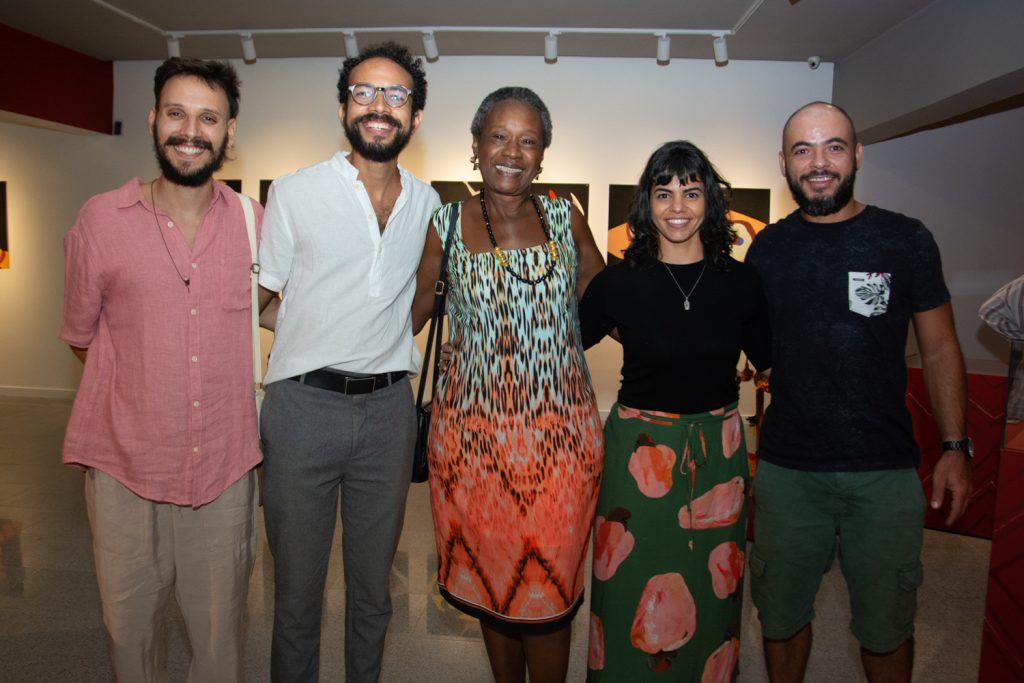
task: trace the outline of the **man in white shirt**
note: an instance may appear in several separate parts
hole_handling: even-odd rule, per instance
[[[437,193],[398,165],[397,158],[420,122],[428,88],[422,66],[404,47],[386,42],[345,61],[339,78],[339,117],[353,150],[278,179],[270,190],[260,252],[261,308],[282,291],[261,419],[264,454],[264,509],[269,546],[275,559],[275,610],[270,674],[273,682],[317,681],[323,595],[340,493],[345,594],[345,668],[347,681],[377,681],[390,616],[389,572],[402,527],[415,438],[415,412],[408,374],[418,369],[419,358],[412,336],[411,311],[417,267],[432,212],[440,205]]]

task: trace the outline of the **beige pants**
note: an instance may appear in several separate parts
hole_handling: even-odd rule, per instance
[[[256,539],[256,475],[250,471],[212,502],[197,509],[142,499],[111,477],[93,468],[86,473],[85,496],[92,533],[97,578],[115,678],[123,683],[145,683],[166,681],[163,629],[165,606],[173,590],[183,616],[193,654],[188,679],[191,683],[243,681],[244,618],[248,583],[254,559]]]

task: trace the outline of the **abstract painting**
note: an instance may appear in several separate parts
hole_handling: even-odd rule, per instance
[[[8,233],[7,210],[6,181],[0,181],[0,269],[5,269],[10,267]]]

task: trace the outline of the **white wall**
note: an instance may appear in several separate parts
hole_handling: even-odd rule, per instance
[[[544,160],[544,180],[590,183],[590,221],[600,246],[605,246],[608,184],[635,182],[649,153],[667,139],[688,138],[700,145],[736,187],[770,187],[775,218],[793,208],[775,164],[780,128],[787,115],[805,101],[828,98],[833,84],[830,65],[811,72],[801,63],[733,62],[723,69],[703,60],[676,60],[664,67],[649,59],[624,60],[565,58],[550,66],[538,58],[445,57],[428,66],[429,94],[423,125],[401,160],[408,169],[426,180],[474,180],[470,164],[470,117],[485,94],[503,85],[526,85],[536,90],[548,104],[554,120],[554,141]],[[122,136],[78,135],[0,123],[0,178],[8,182],[12,269],[0,273],[0,393],[71,394],[79,379],[78,363],[58,339],[63,285],[61,240],[83,202],[91,195],[118,186],[133,176],[152,177],[157,173],[145,124],[156,62],[122,62],[115,64],[115,118],[123,122]],[[236,64],[244,84],[234,158],[218,176],[243,179],[245,192],[256,196],[260,178],[271,178],[326,158],[345,142],[337,118],[336,79],[341,60],[331,59],[261,60],[253,65]],[[607,342],[588,353],[602,409],[614,401],[621,355],[615,342]]]
[[[845,108],[856,122],[862,139],[871,142],[887,139],[973,110],[1018,94],[1024,87],[1024,52],[1020,44],[1020,29],[1024,24],[1024,3],[1017,0],[933,0],[911,17],[888,30],[840,61],[835,70],[834,102]]]
[[[857,194],[861,199],[921,219],[933,233],[942,255],[944,273],[951,293],[959,338],[966,358],[1007,362],[1008,344],[980,321],[977,312],[980,304],[1000,286],[1024,273],[1024,167],[1020,164],[1024,153],[1024,107],[979,119],[865,147]]]

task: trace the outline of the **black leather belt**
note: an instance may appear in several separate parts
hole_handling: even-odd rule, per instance
[[[288,378],[308,386],[349,395],[370,393],[378,389],[382,389],[407,377],[408,373],[404,371],[400,371],[371,375],[352,375],[332,370],[321,369]]]

